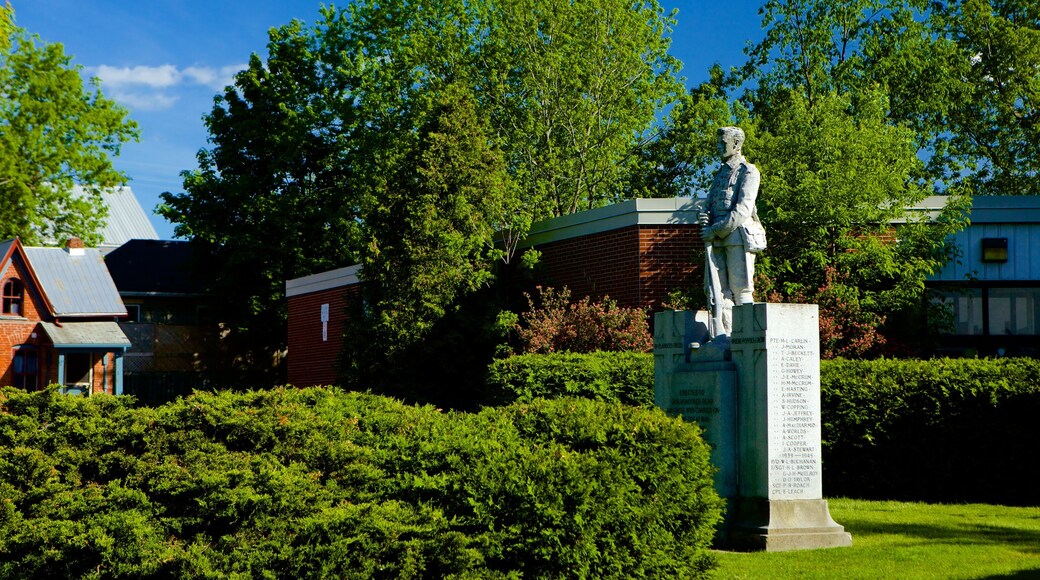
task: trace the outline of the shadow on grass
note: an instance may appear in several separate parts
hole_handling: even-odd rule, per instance
[[[952,526],[917,524],[905,524],[855,521],[851,518],[846,518],[847,522],[842,522],[854,538],[858,534],[909,536],[951,544],[977,545],[983,543],[1006,546],[1027,554],[1040,554],[1040,530],[1025,530],[1008,526],[1001,526],[982,524],[969,524]],[[1014,575],[1006,578],[1033,578],[1038,576],[1026,574],[1026,576]]]
[[[1036,579],[1040,578],[1040,570],[1026,570],[1003,575],[987,576],[981,580],[1019,580]]]

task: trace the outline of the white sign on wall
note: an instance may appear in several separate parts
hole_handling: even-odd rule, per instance
[[[329,311],[329,304],[321,304],[321,309],[322,337],[323,342],[328,340],[328,333]]]

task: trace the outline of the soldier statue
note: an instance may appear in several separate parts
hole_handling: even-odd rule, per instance
[[[728,343],[732,327],[732,309],[734,305],[750,304],[754,302],[754,270],[755,254],[765,249],[765,232],[758,217],[755,204],[760,182],[760,174],[757,168],[746,160],[741,152],[746,135],[739,127],[723,127],[718,130],[718,149],[723,162],[715,175],[699,220],[706,253],[705,288],[711,310],[709,330],[712,341]]]

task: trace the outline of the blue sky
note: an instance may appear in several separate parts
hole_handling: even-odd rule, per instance
[[[321,3],[317,0],[102,0],[12,0],[17,24],[47,42],[60,42],[87,75],[101,78],[103,92],[129,109],[131,118],[140,124],[141,142],[127,144],[114,164],[131,178],[130,184],[146,212],[151,214],[163,191],[183,191],[179,172],[196,167],[196,151],[208,145],[202,116],[212,109],[212,98],[248,60],[250,53],[266,56],[267,31],[294,18],[313,23]],[[678,23],[673,33],[672,54],[683,62],[688,85],[703,82],[711,65],[717,62],[728,68],[742,63],[745,44],[761,39],[759,0],[712,1],[708,0],[660,1],[667,9],[679,8]],[[173,238],[173,225],[152,214],[152,221],[161,238]]]

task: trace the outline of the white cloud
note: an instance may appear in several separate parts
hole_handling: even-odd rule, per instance
[[[157,66],[145,66],[119,67],[104,65],[88,68],[87,73],[99,78],[109,97],[131,108],[154,111],[166,109],[173,106],[179,98],[169,93],[182,87],[195,86],[204,86],[218,92],[226,86],[232,84],[234,74],[246,68],[245,64],[230,65],[218,68],[203,66],[191,66],[181,69],[171,63]]]
[[[226,66],[219,69],[209,67],[187,67],[182,72],[185,77],[198,84],[205,85],[216,90],[221,90],[226,86],[232,84],[234,80],[234,74],[248,67],[244,64]]]
[[[113,99],[122,104],[133,109],[151,111],[164,110],[173,106],[179,98],[159,91],[151,92],[139,92],[114,90],[108,96]]]
[[[141,85],[154,88],[163,88],[172,86],[179,83],[182,76],[175,66],[167,64],[159,66],[114,67],[107,65],[101,65],[93,69],[93,73],[102,80],[105,85],[113,88],[125,86]]]

